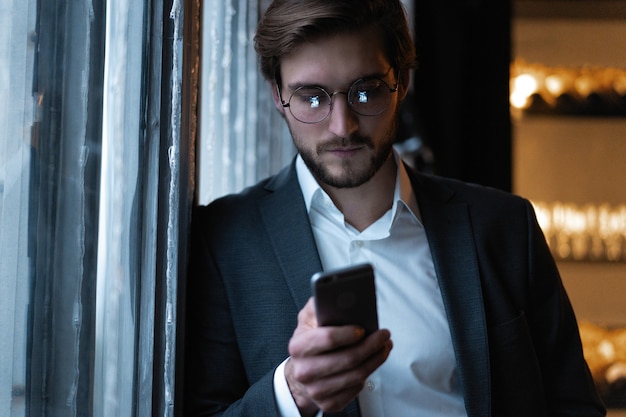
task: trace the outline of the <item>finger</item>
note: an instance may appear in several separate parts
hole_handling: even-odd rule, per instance
[[[300,330],[304,327],[305,328],[314,328],[318,327],[315,308],[314,301],[313,297],[310,297],[305,305],[298,314],[298,327],[296,331]]]
[[[355,344],[364,338],[364,331],[361,327],[355,326],[338,326],[336,327],[326,326],[308,330],[296,331],[289,343],[288,349],[291,356],[298,357],[312,356],[346,347]]]
[[[345,348],[332,351],[321,355],[300,357],[292,356],[294,363],[294,377],[303,383],[307,383],[315,381],[363,367],[365,363],[379,356],[384,362],[392,346],[388,331],[382,330],[376,332],[371,335],[361,343]],[[382,363],[372,364],[371,366],[363,368],[365,372],[370,372]]]
[[[391,340],[384,348],[369,357],[357,367],[344,372],[339,372],[325,378],[306,385],[308,395],[315,404],[322,410],[326,412],[337,411],[344,408],[347,404],[359,394],[363,388],[368,377],[388,358],[392,345]]]

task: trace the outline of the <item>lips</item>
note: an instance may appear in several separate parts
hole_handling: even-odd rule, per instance
[[[371,148],[369,141],[366,137],[358,136],[354,136],[347,138],[336,138],[319,145],[317,149],[318,155],[327,152],[342,156],[349,156],[354,154],[357,152],[366,148]]]
[[[365,145],[358,145],[360,146],[339,147],[335,147],[327,148],[324,152],[328,153],[340,158],[349,158],[357,155],[361,151],[365,149]]]
[[[364,148],[364,145],[357,145],[359,146],[341,147],[331,148],[327,149],[327,151],[332,152],[353,152],[361,149]]]
[[[321,152],[351,152],[359,150],[368,146],[365,142],[343,141],[339,142],[335,141],[333,142],[327,143],[320,145],[318,150]]]

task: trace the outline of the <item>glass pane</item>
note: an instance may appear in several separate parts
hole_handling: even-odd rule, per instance
[[[105,62],[103,97],[102,161],[98,233],[95,347],[94,358],[93,417],[132,416],[135,408],[135,380],[138,362],[142,359],[137,357],[138,308],[140,284],[139,257],[141,246],[140,222],[142,218],[141,186],[142,174],[141,169],[142,145],[140,138],[141,93],[143,46],[143,3],[115,0],[107,3],[107,16]]]
[[[30,133],[33,117],[32,79],[33,75],[34,45],[31,35],[35,27],[35,1],[9,0],[0,3],[0,25],[3,29],[0,33],[0,254],[0,334],[0,415],[12,417],[24,416],[26,411],[26,351],[29,285],[29,265],[27,239],[29,211],[29,172],[31,156]]]
[[[0,283],[0,395],[0,416],[150,416],[152,408],[155,290],[155,270],[169,260],[156,257],[159,149],[158,135],[145,149],[144,119],[146,86],[146,30],[145,2],[117,1],[106,1],[70,2],[62,0],[11,0],[0,3],[0,129]],[[155,90],[161,88],[159,72]],[[109,52],[105,59],[105,44]]]
[[[179,244],[178,222],[184,222],[188,192],[186,143],[180,141],[183,2],[166,1],[96,0],[69,3],[65,0],[3,0],[0,4],[0,160],[0,336],[0,415],[10,417],[84,416],[143,417],[173,414],[174,364],[176,333],[176,284]]]
[[[32,93],[36,114],[32,126],[28,188],[25,192],[28,199],[28,224],[23,237],[28,239],[28,285],[29,319],[27,328],[28,340],[24,349],[27,356],[26,407],[28,416],[81,416],[90,414],[93,373],[93,345],[95,318],[95,284],[100,164],[102,51],[103,15],[97,4],[78,2],[69,3],[58,0],[37,1],[36,24],[31,36],[36,41]]]

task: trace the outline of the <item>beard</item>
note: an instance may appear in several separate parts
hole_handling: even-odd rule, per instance
[[[307,139],[296,136],[288,122],[288,125],[295,145],[304,162],[318,182],[337,188],[350,188],[357,187],[366,183],[377,173],[391,154],[393,145],[395,143],[398,126],[397,118],[394,118],[385,135],[376,147],[371,137],[356,134],[345,138],[336,138],[318,145],[314,150],[297,144],[305,143]],[[325,150],[340,147],[352,146],[364,146],[373,152],[365,165],[354,166],[354,161],[347,160],[341,161],[341,174],[333,174],[327,165],[322,162],[319,157]]]

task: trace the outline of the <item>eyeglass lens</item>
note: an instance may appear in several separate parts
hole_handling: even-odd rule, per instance
[[[353,111],[361,115],[368,116],[373,116],[382,113],[388,106],[393,91],[389,87],[384,81],[376,78],[357,80],[349,89],[347,95],[348,102]],[[290,99],[289,104],[290,111],[295,118],[304,123],[316,123],[322,121],[330,114],[332,103],[332,96],[320,87],[303,86],[295,90]],[[335,92],[333,96],[339,93]]]

